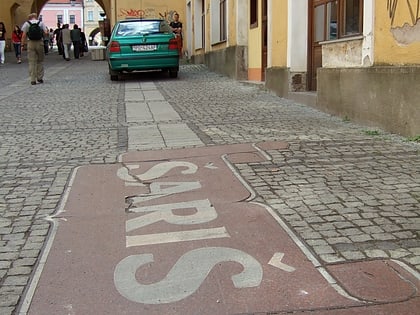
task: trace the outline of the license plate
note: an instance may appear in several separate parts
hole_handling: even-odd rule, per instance
[[[132,46],[132,50],[136,52],[145,51],[153,51],[157,49],[157,45],[151,44],[147,44],[149,45],[134,45]]]

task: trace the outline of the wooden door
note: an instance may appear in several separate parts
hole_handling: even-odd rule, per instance
[[[328,40],[334,40],[338,38],[338,30],[337,26],[338,20],[338,0],[310,0],[309,12],[308,49],[308,89],[313,91],[317,89],[317,69],[322,67],[322,47],[321,43]]]
[[[320,21],[321,13],[319,11],[323,9],[323,5],[322,1],[310,0],[309,12],[308,49],[308,72],[307,89],[310,91],[316,91],[317,87],[317,69],[322,66],[322,47],[320,44],[320,34],[324,32],[322,28],[323,25]]]
[[[267,66],[267,51],[268,35],[267,14],[267,0],[262,0],[262,52],[262,58],[261,65],[262,63],[261,69],[262,73],[261,74],[262,81],[265,81],[265,73]]]

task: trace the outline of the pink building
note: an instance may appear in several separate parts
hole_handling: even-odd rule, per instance
[[[42,9],[40,13],[40,17],[46,25],[50,28],[54,29],[57,27],[57,23],[64,24],[69,24],[71,30],[76,23],[82,30],[84,29],[83,12],[83,0],[49,0]]]

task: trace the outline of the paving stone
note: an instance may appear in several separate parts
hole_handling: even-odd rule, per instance
[[[410,252],[404,249],[400,249],[396,250],[390,250],[390,257],[394,259],[398,259],[404,257],[405,257],[411,254]]]
[[[10,269],[8,273],[8,275],[12,276],[21,275],[27,275],[31,273],[32,269],[31,267],[15,267],[11,269]]]
[[[4,281],[3,284],[5,286],[19,286],[26,285],[28,281],[29,277],[28,276],[24,276],[20,275],[18,276],[7,276]]]
[[[363,252],[357,251],[343,251],[345,252],[341,252],[341,255],[345,256],[343,257],[349,260],[358,260],[366,258],[365,254]]]
[[[367,257],[372,258],[387,258],[388,256],[388,255],[385,251],[381,250],[366,250],[365,252]]]
[[[19,300],[20,296],[18,295],[14,295],[8,294],[10,295],[2,296],[2,298],[0,300],[0,307],[3,307],[12,306],[16,305]]]
[[[319,255],[321,259],[327,263],[336,263],[345,261],[345,259],[344,258],[334,254],[322,254],[320,255]]]
[[[335,251],[333,247],[329,246],[314,246],[313,249],[318,255],[325,254],[330,254],[335,253]]]

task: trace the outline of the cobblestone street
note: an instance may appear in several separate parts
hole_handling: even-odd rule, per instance
[[[14,64],[11,55],[0,69],[0,205],[0,315],[16,314],[17,307],[30,281],[49,232],[50,223],[46,219],[57,210],[72,172],[76,167],[84,165],[116,163],[120,154],[128,150],[128,127],[132,124],[126,121],[125,95],[127,83],[152,81],[181,118],[206,146],[280,140],[289,144],[288,149],[268,151],[273,159],[265,162],[237,163],[235,167],[257,193],[256,200],[271,206],[323,264],[384,258],[395,259],[412,268],[417,277],[420,270],[420,173],[419,144],[372,127],[356,125],[344,118],[330,116],[315,109],[280,98],[254,84],[236,81],[209,71],[205,66],[188,64],[181,66],[178,79],[170,79],[164,74],[142,74],[125,77],[125,81],[110,82],[106,61],[92,61],[89,55],[80,60],[63,61],[56,53],[46,56],[45,84],[30,85],[26,60],[21,64]]]

